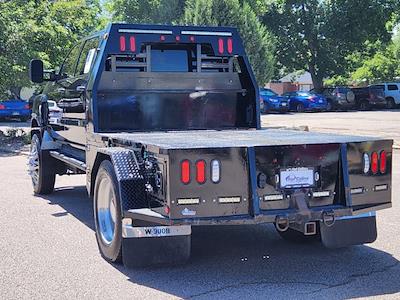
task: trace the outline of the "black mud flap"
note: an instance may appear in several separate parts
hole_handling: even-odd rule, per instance
[[[190,259],[191,245],[191,234],[183,234],[185,235],[162,236],[156,236],[146,237],[146,235],[138,235],[135,237],[131,237],[123,238],[122,243],[122,256],[124,265],[129,268],[153,266],[158,265],[177,265],[186,263]],[[161,227],[153,227],[151,231],[160,230]],[[149,232],[149,226],[141,232]]]
[[[321,238],[323,245],[329,248],[336,248],[345,247],[353,245],[359,245],[373,242],[377,239],[376,216],[370,216],[368,217],[352,218],[346,219],[336,220],[333,226],[326,226],[321,221],[320,230],[321,234]]]

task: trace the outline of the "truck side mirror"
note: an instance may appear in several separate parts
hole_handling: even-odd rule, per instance
[[[43,76],[44,72],[43,65],[43,61],[38,59],[34,59],[30,61],[29,72],[29,76],[31,81],[35,83],[42,83],[44,80]]]

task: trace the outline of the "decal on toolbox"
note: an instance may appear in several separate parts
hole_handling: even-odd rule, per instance
[[[284,169],[280,171],[280,178],[281,186],[282,188],[301,187],[306,187],[313,186],[314,184],[314,170],[311,168],[287,168],[289,169]]]
[[[131,238],[154,237],[160,237],[173,236],[190,235],[191,233],[191,225],[171,226],[164,226],[142,227],[133,227],[127,224],[122,224],[122,238]]]

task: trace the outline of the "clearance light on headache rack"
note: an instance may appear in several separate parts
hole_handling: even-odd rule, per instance
[[[241,197],[219,197],[218,200],[219,203],[227,204],[228,203],[240,203],[241,201]]]
[[[322,197],[326,197],[330,196],[330,191],[322,191],[318,192],[313,192],[312,194],[314,198]]]
[[[180,198],[182,199],[177,199],[178,206],[179,205],[189,205],[198,204],[200,203],[200,199],[198,198]]]
[[[375,185],[374,190],[375,191],[381,191],[388,190],[388,185],[386,184],[382,184],[384,185]]]
[[[364,189],[363,187],[360,187],[356,188],[352,188],[351,190],[351,194],[360,194],[364,193]]]
[[[264,201],[268,201],[283,200],[284,196],[281,194],[272,194],[268,195],[265,195],[264,197]]]

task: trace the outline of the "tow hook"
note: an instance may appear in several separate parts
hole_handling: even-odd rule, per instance
[[[334,225],[335,221],[335,217],[334,212],[330,212],[324,211],[322,215],[322,220],[325,226],[330,227]]]
[[[277,216],[275,220],[275,226],[278,231],[282,232],[286,231],[289,227],[289,221],[288,217],[284,216]]]

